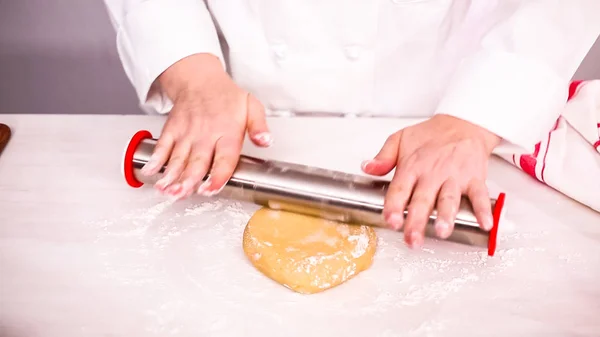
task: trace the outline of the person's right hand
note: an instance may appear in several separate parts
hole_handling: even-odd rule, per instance
[[[218,193],[230,178],[238,162],[246,130],[251,140],[258,146],[267,147],[272,141],[266,122],[263,105],[252,95],[238,87],[224,70],[217,57],[207,54],[196,54],[183,59],[174,64],[159,77],[160,84],[174,104],[151,158],[142,170],[142,174],[149,175],[156,174],[164,164],[168,162],[164,175],[154,185],[159,191],[178,198],[185,198],[195,192],[209,196]],[[203,183],[203,178],[208,174],[208,178]]]

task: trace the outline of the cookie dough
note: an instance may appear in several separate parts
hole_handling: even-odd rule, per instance
[[[256,268],[271,279],[299,293],[308,294],[317,293],[339,285],[354,276],[370,267],[376,248],[377,237],[374,229],[368,226],[350,225],[299,214],[262,208],[253,215],[246,226],[243,237],[243,251]]]

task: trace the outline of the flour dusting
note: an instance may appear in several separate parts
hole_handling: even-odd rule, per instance
[[[365,254],[368,248],[369,242],[368,228],[365,226],[361,226],[359,235],[352,235],[348,237],[348,240],[353,243],[355,247],[351,253],[353,258],[357,258]]]
[[[220,210],[224,205],[222,201],[218,200],[217,200],[213,202],[205,202],[201,204],[191,206],[185,209],[185,216],[195,216],[200,215],[204,213],[209,212]]]
[[[147,222],[153,221],[159,215],[164,212],[167,208],[173,204],[174,200],[166,200],[148,208],[142,209],[138,209],[126,214],[121,218],[124,220],[139,220]]]
[[[484,249],[428,240],[424,248],[417,250],[407,248],[403,241],[403,234],[387,230],[378,230],[377,250],[372,267],[339,286],[318,295],[300,295],[273,282],[256,270],[244,256],[241,246],[244,227],[258,206],[224,199],[198,197],[176,202],[159,198],[140,200],[128,207],[129,211],[88,223],[96,233],[97,262],[103,266],[103,278],[115,287],[126,289],[123,301],[133,306],[142,316],[137,322],[149,336],[242,336],[251,331],[259,335],[270,335],[294,327],[296,335],[318,334],[321,326],[352,326],[356,336],[448,336],[454,331],[464,331],[464,324],[473,323],[466,315],[491,309],[477,307],[483,294],[495,294],[509,282],[514,285],[505,297],[530,296],[533,291],[541,291],[539,280],[560,280],[570,273],[583,273],[599,264],[586,263],[586,258],[597,256],[561,246],[559,239],[543,228],[501,233],[496,257],[488,257]],[[354,257],[364,254],[368,238],[361,234],[349,238],[355,245]],[[320,262],[316,256],[301,267],[307,268]],[[349,229],[344,226],[337,226],[341,234]],[[540,303],[529,298],[524,303]],[[346,273],[354,273],[350,266]],[[306,320],[319,323],[305,324]],[[598,252],[588,247],[588,252]]]
[[[327,233],[323,230],[321,229],[307,236],[301,240],[301,243],[306,244],[320,242],[324,243],[332,247],[335,247],[338,243],[338,239],[334,236],[327,235]]]

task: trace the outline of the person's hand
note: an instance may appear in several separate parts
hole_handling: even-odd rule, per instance
[[[362,168],[365,173],[380,176],[385,175],[397,167],[387,192],[383,214],[387,223],[395,230],[403,229],[406,243],[412,247],[420,246],[424,240],[425,228],[434,206],[439,214],[435,225],[436,234],[441,238],[446,239],[452,232],[461,197],[465,194],[470,200],[480,227],[489,231],[493,225],[491,208],[486,182],[488,161],[493,149],[500,143],[500,137],[480,127],[459,119],[446,115],[436,115],[428,120],[401,130],[390,136],[374,159],[363,162]],[[409,210],[405,220],[403,215],[405,209]]]
[[[161,179],[156,182],[155,186],[159,191],[178,198],[184,198],[195,192],[208,196],[218,193],[230,178],[239,160],[246,129],[251,139],[256,145],[265,147],[270,145],[271,137],[266,123],[264,108],[257,99],[237,86],[223,69],[218,58],[208,54],[197,54],[181,60],[170,67],[159,78],[160,85],[173,101],[174,105],[165,124],[153,154],[142,170],[142,174],[155,175],[168,160],[167,167]],[[208,179],[202,183],[202,179],[209,173]]]

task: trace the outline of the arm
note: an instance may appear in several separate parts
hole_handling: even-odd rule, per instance
[[[117,32],[117,45],[118,53],[127,76],[133,85],[144,110],[167,114],[172,107],[172,103],[161,87],[157,79],[169,67],[182,59],[195,54],[204,53],[218,57],[224,69],[225,65],[215,26],[203,0],[104,0],[110,16],[111,21]]]
[[[551,130],[565,103],[568,83],[600,33],[600,0],[503,0],[480,19],[490,25],[472,54],[461,63],[435,113],[454,116],[480,126],[496,134],[506,141],[529,150]]]

